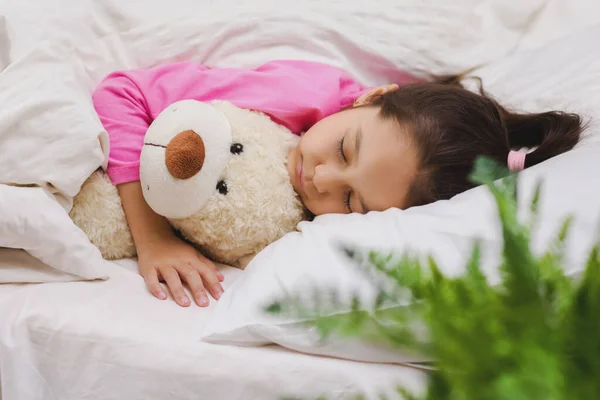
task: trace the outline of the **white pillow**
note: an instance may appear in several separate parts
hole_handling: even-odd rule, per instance
[[[301,320],[292,318],[276,319],[263,313],[264,305],[289,293],[310,293],[311,282],[334,289],[346,297],[356,292],[364,299],[372,299],[373,290],[336,248],[338,242],[378,250],[415,251],[423,255],[432,254],[444,272],[451,275],[462,273],[474,240],[482,239],[482,268],[492,284],[499,281],[498,267],[502,242],[495,205],[486,188],[479,187],[445,201],[404,211],[393,210],[365,215],[330,215],[317,218],[313,223],[301,223],[301,232],[288,235],[259,254],[242,275],[220,300],[202,338],[208,342],[253,345],[273,343],[304,352],[377,362],[419,360],[418,355],[403,353],[388,353],[384,347],[373,351],[373,346],[351,340],[340,341],[337,337],[321,343],[314,331],[301,327]],[[600,33],[599,27],[549,45],[538,51],[516,55],[503,62],[491,65],[478,71],[488,91],[511,103],[539,110],[550,107],[580,109],[600,116],[600,48],[594,44]],[[565,215],[574,215],[575,219],[567,245],[566,272],[573,277],[581,272],[595,236],[600,208],[600,189],[597,178],[600,162],[599,126],[593,124],[588,132],[596,136],[574,150],[521,173],[519,190],[521,210],[527,210],[537,179],[544,178],[543,195],[539,206],[540,217],[533,243],[534,251],[542,251],[556,233]]]

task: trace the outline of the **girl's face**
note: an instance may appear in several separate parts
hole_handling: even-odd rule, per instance
[[[366,106],[348,109],[324,118],[308,130],[301,138],[297,147],[289,153],[287,167],[293,187],[309,211],[315,215],[331,213],[366,213],[370,211],[382,211],[392,207],[404,208],[409,187],[417,171],[417,153],[410,140],[407,132],[395,120],[383,120],[379,115],[379,108]],[[354,105],[367,105],[373,97],[381,94],[385,91],[398,89],[396,84],[373,89],[359,98]]]

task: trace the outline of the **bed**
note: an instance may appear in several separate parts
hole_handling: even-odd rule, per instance
[[[104,149],[97,143],[103,132],[90,109],[88,94],[103,76],[114,69],[182,59],[197,59],[209,65],[251,66],[270,58],[300,58],[328,62],[344,68],[368,85],[393,80],[402,68],[410,71],[453,72],[481,64],[492,64],[489,75],[508,67],[502,61],[600,24],[598,5],[592,0],[475,1],[380,1],[376,9],[364,2],[264,1],[247,4],[185,0],[157,1],[77,0],[0,0],[0,123],[0,208],[5,211],[0,219],[0,399],[224,399],[345,398],[360,392],[370,399],[386,393],[393,399],[395,384],[417,392],[425,388],[426,371],[399,363],[354,359],[287,343],[263,332],[260,340],[244,345],[232,345],[236,340],[200,340],[209,322],[227,318],[236,298],[205,308],[179,308],[173,301],[159,302],[146,291],[134,260],[104,262],[76,229],[61,216],[86,175],[101,165]],[[431,249],[433,233],[439,234],[441,220],[456,225],[459,209],[470,204],[467,196],[451,204],[397,216],[404,225],[419,226],[420,231],[391,236],[407,243],[417,237]],[[69,151],[94,156],[77,158],[77,168],[64,169],[65,162],[79,156],[59,154],[50,160],[33,151],[44,143],[60,143],[63,135],[69,135]],[[243,294],[254,275],[223,265],[226,292]],[[460,264],[456,234],[443,251],[453,264]],[[509,97],[516,86],[497,79],[491,89]],[[343,226],[325,219],[321,223],[329,236],[342,235]],[[593,143],[582,151],[583,159],[598,159],[600,147]],[[584,75],[597,80],[600,64],[587,61]],[[352,226],[378,223],[386,214],[348,222]],[[589,100],[589,114],[600,115],[600,98]],[[596,190],[579,212],[590,213]],[[580,238],[587,235],[590,223],[578,226]],[[48,174],[48,161],[64,174]],[[575,165],[570,173],[577,173],[587,166]],[[514,96],[514,104],[522,104],[525,97]],[[583,254],[586,249],[575,246],[572,251]],[[379,240],[374,235],[356,240]],[[546,107],[533,101],[525,106]],[[320,227],[306,227],[305,235]],[[32,140],[15,140],[17,134]],[[565,202],[547,207],[561,208]],[[584,80],[575,84],[589,87]]]

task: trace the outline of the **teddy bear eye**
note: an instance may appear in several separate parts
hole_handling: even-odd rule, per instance
[[[236,155],[242,153],[244,149],[244,146],[240,143],[235,143],[231,145],[230,150],[231,153]]]
[[[220,194],[225,195],[228,193],[228,188],[227,183],[223,180],[221,180],[217,183],[216,188]]]

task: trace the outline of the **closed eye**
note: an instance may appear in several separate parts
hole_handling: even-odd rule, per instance
[[[345,196],[345,200],[344,203],[346,210],[350,213],[352,213],[353,212],[351,208],[351,199],[352,191],[350,190],[348,190]]]
[[[338,142],[338,152],[341,159],[344,163],[348,163],[348,160],[344,151],[344,143],[346,135]],[[344,199],[344,204],[345,208],[349,213],[353,212],[351,208],[351,202],[352,190],[348,190],[345,194]]]
[[[344,147],[345,135],[338,143],[338,151],[339,155],[344,163],[346,163],[347,162],[347,158],[344,151]]]

